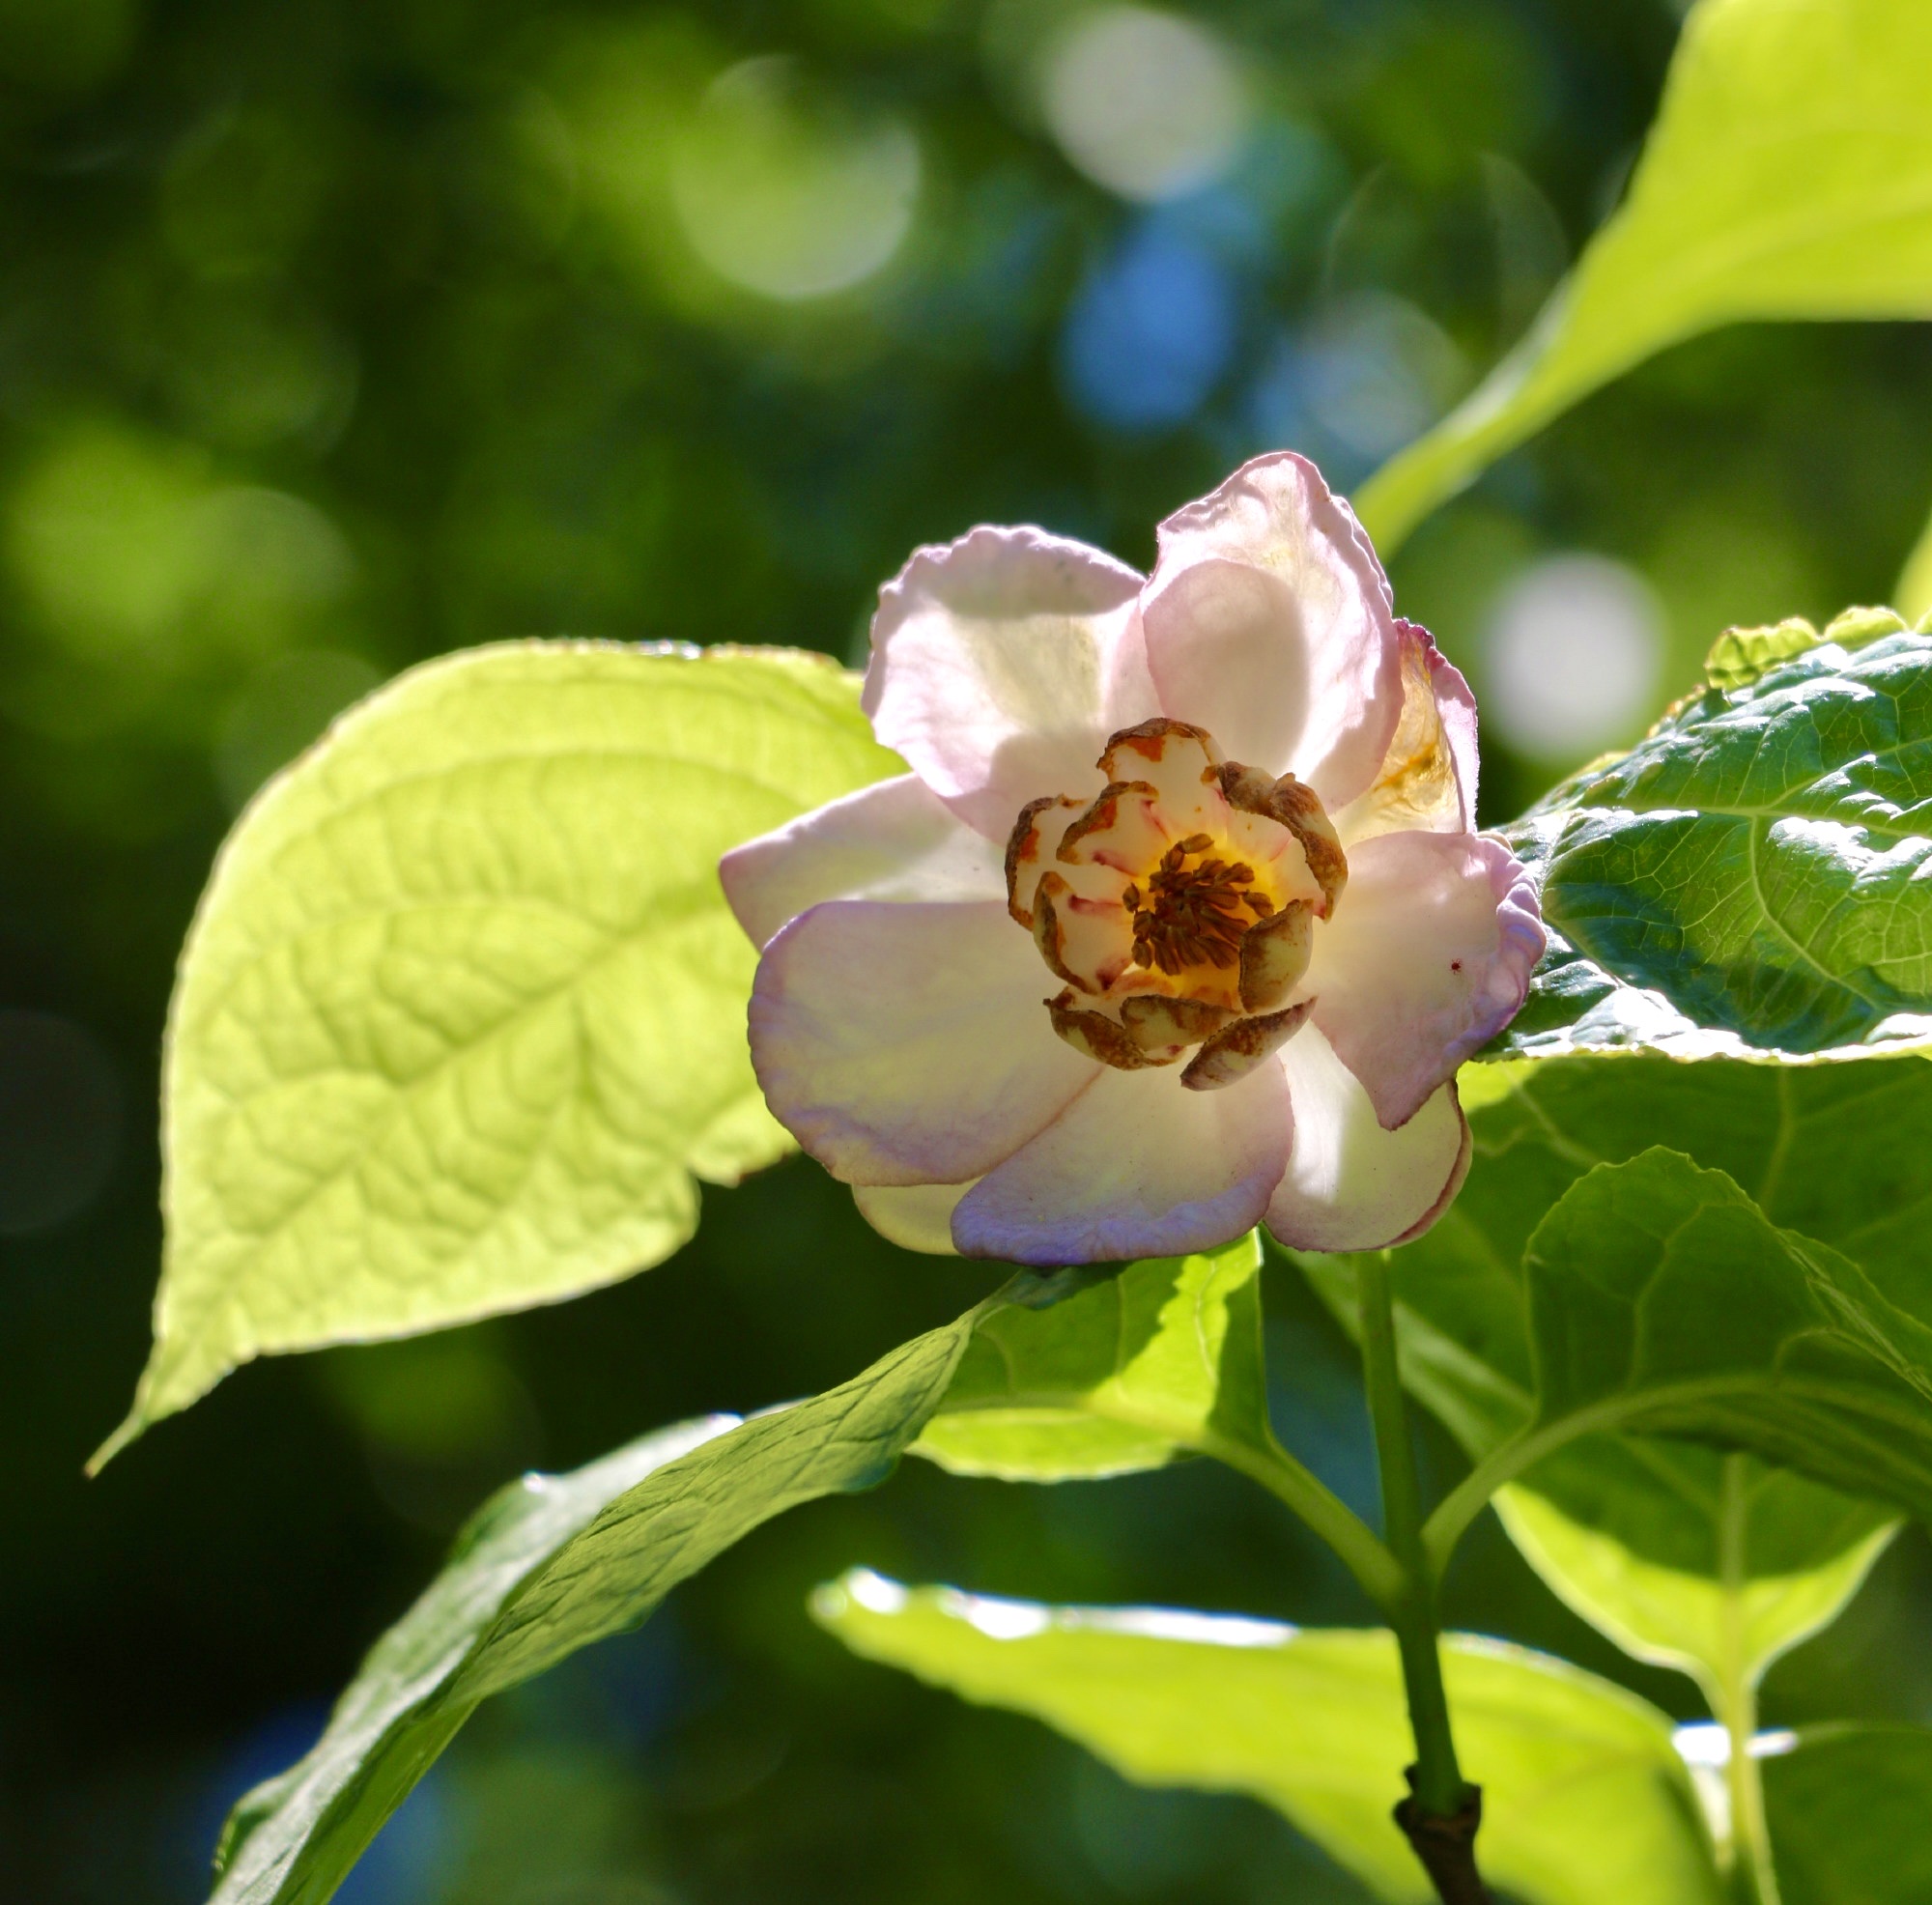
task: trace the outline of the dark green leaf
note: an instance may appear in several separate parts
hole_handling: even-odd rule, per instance
[[[819,1593],[816,1615],[852,1649],[979,1702],[1029,1713],[1063,1731],[1137,1782],[1248,1793],[1276,1808],[1387,1900],[1423,1902],[1433,1894],[1389,1814],[1411,1749],[1394,1639],[1385,1632],[1309,1631],[1246,1619],[1154,1609],[1056,1608],[931,1589],[911,1590],[862,1572]],[[1667,1719],[1632,1695],[1562,1663],[1489,1640],[1451,1635],[1443,1663],[1463,1765],[1485,1790],[1481,1850],[1486,1875],[1526,1905],[1714,1905],[1719,1894],[1710,1851]]]
[[[460,1539],[442,1575],[373,1650],[338,1705],[321,1741],[300,1763],[242,1800],[223,1837],[215,1905],[320,1905],[479,1701],[545,1670],[578,1649],[641,1623],[668,1590],[770,1517],[829,1493],[868,1488],[885,1477],[946,1390],[978,1313],[896,1349],[858,1378],[814,1399],[745,1420],[717,1416],[660,1432],[566,1477],[530,1476],[493,1498]]]
[[[1523,1011],[1492,1048],[1492,1055],[1535,1056],[1649,1047],[1682,1058],[1843,1056],[1923,1046],[1932,1038],[1932,637],[1898,632],[1874,640],[1861,626],[1855,651],[1828,640],[1730,690],[1710,689],[1681,704],[1631,753],[1588,767],[1505,831],[1537,878],[1551,941]]]
[[[1783,1905],[1919,1905],[1932,1896],[1932,1732],[1911,1727],[1844,1725],[1803,1729],[1790,1751],[1767,1753],[1761,1762],[1767,1815]]]

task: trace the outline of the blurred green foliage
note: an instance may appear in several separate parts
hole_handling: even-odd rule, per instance
[[[1679,22],[1667,0],[1248,0],[1184,9],[1179,41],[1060,0],[740,0],[698,9],[494,0],[0,0],[0,1443],[7,1451],[0,1598],[0,1895],[49,1905],[196,1900],[226,1803],[305,1748],[366,1642],[410,1601],[468,1506],[526,1462],[572,1465],[660,1422],[821,1389],[984,1292],[985,1270],[892,1251],[802,1162],[707,1200],[699,1237],[662,1269],[600,1294],[449,1338],[255,1367],[88,1486],[79,1464],[119,1415],[144,1350],[156,1261],[156,1053],[175,955],[220,834],[250,788],[375,679],[451,646],[532,634],[788,642],[856,656],[871,591],[915,545],[982,521],[1038,520],[1145,563],[1155,520],[1256,449],[1308,449],[1345,490],[1466,391],[1513,340],[1611,202],[1651,112]],[[886,1490],[774,1523],[673,1598],[660,1621],[487,1711],[341,1895],[353,1905],[654,1905],[673,1899],[1357,1900],[1351,1885],[1247,1802],[1138,1792],[1026,1721],[968,1709],[848,1658],[805,1618],[805,1591],[850,1564],[1046,1599],[1185,1603],[1313,1621],[1367,1618],[1347,1578],[1256,1491],[1200,1470],[1023,1491],[908,1464]],[[1489,705],[1484,816],[1502,819],[1579,756],[1631,734],[1690,678],[1718,630],[1885,598],[1932,498],[1932,347],[1919,327],[1818,326],[1732,329],[1673,350],[1568,417],[1420,528],[1393,566],[1399,600],[1470,670]],[[1916,1533],[1889,1552],[1847,1620],[1772,1671],[1765,1719],[1932,1720],[1932,1673],[1908,1639],[1932,1610],[1932,1567]],[[1346,1499],[1369,1505],[1368,1437],[1347,1346],[1314,1300],[1272,1265],[1266,1289],[1278,1427]],[[1689,1683],[1633,1666],[1556,1604],[1486,1522],[1460,1560],[1445,1613],[1551,1648],[1691,1716]],[[1511,694],[1512,605],[1554,575],[1577,608],[1580,653],[1620,658],[1596,698],[1616,730]],[[1463,1460],[1437,1436],[1437,1483]]]

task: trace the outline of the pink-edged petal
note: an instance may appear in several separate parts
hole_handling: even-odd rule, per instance
[[[854,1203],[869,1225],[889,1241],[921,1254],[958,1255],[950,1231],[952,1212],[972,1184],[880,1185],[852,1185]]]
[[[771,1110],[810,1152],[846,1182],[895,1184],[964,1181],[991,1169],[1048,1124],[1101,1069],[1054,1036],[1041,1000],[1050,979],[1001,901],[949,904],[833,901],[800,915],[770,943],[759,965],[749,1011],[753,1066]]]
[[[1106,1071],[1054,1122],[965,1195],[952,1216],[953,1241],[964,1254],[1039,1265],[1136,1259],[1211,1248],[1243,1233],[1258,1221],[1286,1166],[1293,1131],[1287,1086],[1280,1065],[1269,1064],[1236,1085],[1212,1093],[1188,1092],[1167,1071]]]
[[[1401,1126],[1454,1073],[1461,1062],[1509,1021],[1520,1008],[1545,938],[1528,874],[1500,842],[1478,836],[1411,832],[1380,836],[1351,848],[1350,887],[1332,921],[1318,929],[1305,987],[1317,1000],[1314,1022],[1367,1091],[1383,1126]]]
[[[1137,574],[1097,550],[1032,528],[980,527],[951,545],[922,549],[881,595],[862,703],[880,741],[898,752],[923,781],[974,828],[1004,846],[1023,804],[1043,795],[1097,790],[1094,761],[1110,732],[1158,712],[1139,632]]]
[[[1293,1105],[1294,1143],[1287,1170],[1271,1200],[1264,1222],[1278,1240],[1293,1248],[1325,1251],[1367,1250],[1406,1241],[1432,1225],[1452,1201],[1469,1166],[1470,1136],[1452,1083],[1442,1086],[1399,1131],[1384,1130],[1359,1083],[1311,1024],[1283,1050],[1282,1062]]]
[[[1475,821],[1478,766],[1476,707],[1465,679],[1438,651],[1426,629],[1400,619],[1395,624],[1401,640],[1403,705],[1395,732],[1373,784],[1333,818],[1345,847],[1382,834],[1415,829],[1451,833],[1471,831]]]
[[[1142,602],[1149,668],[1164,712],[1210,729],[1225,754],[1276,775],[1291,770],[1313,786],[1332,811],[1369,787],[1388,749],[1402,706],[1400,640],[1382,570],[1347,503],[1331,495],[1313,464],[1290,452],[1249,462],[1210,496],[1176,513],[1160,528],[1160,557]]]
[[[1005,884],[1000,853],[984,838],[966,826],[914,776],[908,774],[860,790],[725,853],[719,867],[727,901],[750,938],[761,949],[791,919],[828,898],[858,898],[901,901],[980,900],[1004,896]]]

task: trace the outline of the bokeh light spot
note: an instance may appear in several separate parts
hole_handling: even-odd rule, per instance
[[[715,79],[678,140],[671,168],[672,198],[687,240],[716,272],[747,290],[782,300],[808,299],[846,289],[876,273],[896,252],[911,224],[921,180],[921,151],[912,129],[896,117],[843,107],[812,92],[797,63],[781,55],[742,62]]]
[[[1050,46],[1044,74],[1043,106],[1052,133],[1073,164],[1100,185],[1128,199],[1151,202],[1178,197],[1206,185],[1226,171],[1238,150],[1250,117],[1247,91],[1234,58],[1219,40],[1199,23],[1139,6],[1107,7],[1080,17]]]
[[[1148,429],[1181,422],[1201,408],[1229,359],[1236,334],[1235,296],[1226,271],[1212,254],[1179,235],[1151,224],[1134,233],[1086,282],[1068,312],[1061,352],[1068,394],[1079,409],[1094,420],[1122,429]]]
[[[40,1011],[0,1010],[0,1234],[18,1235],[50,1229],[81,1211],[101,1190],[113,1169],[124,1121],[124,1093],[115,1066],[92,1036],[71,1020]]]
[[[1625,565],[1598,555],[1572,554],[1546,557],[1517,577],[1506,588],[1489,616],[1482,648],[1483,713],[1512,749],[1537,761],[1563,766],[1613,743],[1629,739],[1655,706],[1664,647],[1663,616],[1656,595],[1640,576]]]

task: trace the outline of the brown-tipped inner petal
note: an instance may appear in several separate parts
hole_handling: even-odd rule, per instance
[[[1321,917],[1330,917],[1348,879],[1348,865],[1340,840],[1317,793],[1291,773],[1276,779],[1236,762],[1227,762],[1219,770],[1221,791],[1232,808],[1274,820],[1289,830],[1301,847],[1310,872],[1321,890],[1324,902],[1318,910]]]
[[[1179,740],[1199,743],[1208,767],[1217,767],[1223,759],[1212,737],[1204,727],[1166,717],[1155,717],[1112,734],[1096,765],[1112,781],[1124,778],[1131,771],[1134,757],[1156,764],[1162,761],[1171,743]]]
[[[1236,1019],[1208,1039],[1181,1074],[1180,1084],[1195,1091],[1220,1090],[1246,1077],[1282,1046],[1297,1031],[1314,1007],[1312,998],[1271,1013]]]
[[[1056,850],[1056,858],[1069,865],[1091,860],[1125,868],[1146,859],[1150,852],[1158,852],[1167,839],[1151,812],[1158,791],[1146,781],[1111,782],[1085,811],[1068,824]],[[1107,842],[1103,837],[1120,834],[1119,841]],[[1117,850],[1108,854],[1108,843]]]
[[[1032,930],[1037,948],[1048,968],[1069,985],[1082,991],[1094,992],[1097,988],[1071,971],[1065,961],[1065,933],[1058,914],[1058,906],[1071,896],[1071,889],[1063,875],[1050,871],[1041,876],[1037,889],[1033,910]]]
[[[1165,1054],[1148,1051],[1135,1041],[1124,1026],[1099,1012],[1073,1007],[1071,990],[1045,1001],[1056,1035],[1084,1055],[1118,1069],[1132,1070],[1175,1063],[1180,1055],[1179,1049]]]
[[[1033,909],[1020,897],[1022,884],[1030,889],[1032,882],[1025,877],[1039,867],[1045,856],[1040,818],[1050,809],[1077,809],[1078,802],[1067,796],[1048,795],[1030,802],[1021,810],[1007,845],[1005,863],[1009,911],[1016,922],[1031,930],[1035,924]]]
[[[1151,994],[1137,994],[1123,1000],[1119,1010],[1126,1031],[1138,1045],[1149,1051],[1179,1050],[1203,1041],[1236,1015],[1227,1009],[1203,1001]]]
[[[1279,1008],[1306,973],[1312,953],[1314,909],[1309,902],[1292,901],[1274,914],[1256,923],[1242,936],[1239,952],[1239,990],[1243,1008],[1250,1012],[1267,1012]]]

